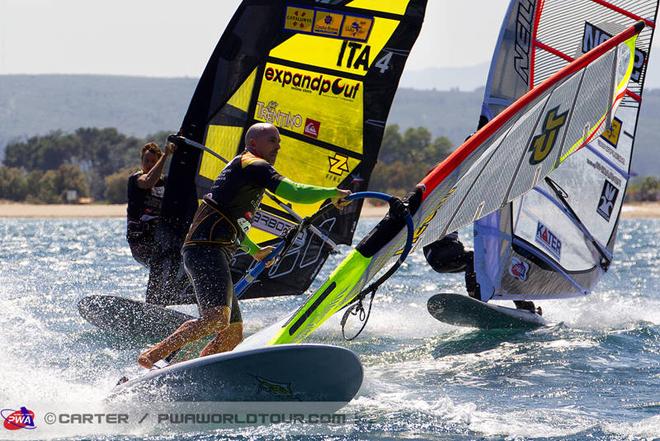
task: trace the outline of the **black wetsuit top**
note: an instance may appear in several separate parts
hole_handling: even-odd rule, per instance
[[[161,177],[151,189],[143,189],[139,187],[137,182],[139,177],[143,174],[142,171],[138,171],[129,177],[127,191],[128,206],[127,209],[127,216],[129,221],[140,222],[143,215],[154,217],[160,216],[162,199],[164,194],[165,180]]]
[[[183,247],[196,244],[218,245],[232,248],[240,243],[243,239],[255,212],[266,189],[275,192],[279,184],[284,178],[266,161],[245,150],[226,166],[212,185],[210,193],[206,195],[196,213]]]

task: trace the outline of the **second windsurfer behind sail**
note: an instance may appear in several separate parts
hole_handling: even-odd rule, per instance
[[[481,290],[474,267],[474,251],[465,249],[464,244],[460,241],[458,231],[454,231],[423,247],[423,253],[427,261],[434,271],[441,273],[452,273],[465,272],[465,284],[468,295],[477,300],[486,302],[491,299],[482,299],[482,295]],[[536,307],[532,301],[516,300],[514,303],[517,309],[527,310],[542,315],[542,311],[541,307]],[[479,122],[478,130],[480,129],[487,123],[487,119],[482,117]],[[475,134],[473,133],[464,138],[466,141]]]
[[[348,190],[300,184],[282,176],[273,168],[280,146],[280,135],[276,127],[266,123],[256,123],[248,129],[245,138],[246,149],[231,161],[220,174],[198,208],[183,246],[183,258],[185,270],[192,282],[200,311],[200,318],[186,322],[171,335],[138,356],[138,363],[145,368],[151,368],[153,364],[189,343],[216,332],[216,337],[201,351],[200,356],[204,356],[232,350],[243,339],[243,328],[238,301],[233,289],[229,263],[238,246],[257,260],[262,260],[273,251],[273,247],[261,248],[250,240],[246,233],[250,226],[251,219],[266,189],[292,202],[313,203],[329,199],[339,208],[347,205],[346,197],[351,194]]]
[[[473,264],[474,252],[470,250],[466,250],[463,244],[459,239],[458,231],[454,231],[424,247],[423,248],[423,253],[427,261],[433,270],[439,273],[454,273],[465,272],[465,285],[469,296],[481,301],[480,288],[477,282]]]
[[[438,273],[454,273],[465,272],[465,285],[469,296],[480,301],[488,301],[490,298],[482,299],[481,289],[477,281],[476,274],[474,270],[474,252],[470,250],[466,250],[463,244],[459,239],[458,232],[453,232],[427,245],[423,248],[423,252],[426,259],[430,266]],[[522,309],[542,315],[542,310],[540,306],[536,307],[532,301],[520,300],[513,300],[517,309]]]

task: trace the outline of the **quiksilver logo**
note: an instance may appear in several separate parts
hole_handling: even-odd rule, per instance
[[[316,139],[319,135],[320,126],[320,122],[309,118],[308,117],[305,123],[304,134],[308,136]]]

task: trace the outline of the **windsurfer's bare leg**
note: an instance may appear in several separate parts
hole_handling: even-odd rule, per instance
[[[227,254],[221,248],[201,246],[196,246],[188,248],[184,248],[183,255],[184,266],[193,284],[201,315],[199,319],[186,322],[170,336],[155,346],[144,352],[137,360],[140,365],[147,368],[187,344],[214,333],[220,333],[234,322],[241,322],[240,309],[233,288]]]
[[[226,306],[219,307],[206,310],[199,319],[191,320],[184,323],[172,334],[162,341],[141,354],[138,358],[138,363],[145,368],[151,368],[158,361],[163,359],[186,344],[197,340],[220,330],[228,327],[230,315],[230,308]]]
[[[233,350],[243,339],[243,326],[241,322],[236,323],[232,323],[225,329],[217,334],[215,338],[210,342],[207,345],[200,353],[200,357]]]
[[[235,293],[232,292],[231,299],[231,312],[229,322],[229,327],[217,330],[217,336],[201,351],[200,356],[212,355],[213,354],[232,350],[243,340],[243,333],[242,318],[239,305],[239,301]]]

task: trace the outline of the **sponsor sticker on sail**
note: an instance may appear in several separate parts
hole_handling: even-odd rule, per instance
[[[372,27],[374,19],[369,17],[347,15],[344,20],[341,33],[341,37],[344,38],[363,41],[367,40]]]
[[[526,281],[528,277],[528,273],[530,268],[529,264],[520,260],[517,258],[513,257],[511,263],[509,270],[510,275],[517,279],[521,281]]]
[[[341,29],[342,21],[344,16],[341,14],[323,11],[317,11],[314,22],[313,33],[316,34],[332,36],[339,36]]]
[[[285,29],[301,32],[311,32],[314,21],[314,10],[310,9],[295,7],[287,7],[285,22]]]
[[[318,121],[308,118],[307,117],[305,124],[304,130],[304,134],[315,139],[318,138],[321,123]]]
[[[610,127],[603,131],[601,138],[607,141],[612,147],[617,148],[620,136],[623,123],[619,118],[614,117]]]
[[[604,184],[599,201],[597,211],[599,215],[609,222],[614,209],[614,207],[618,198],[619,190],[609,180],[605,180]]]
[[[561,256],[561,248],[562,244],[558,237],[548,228],[539,221],[537,225],[536,237],[536,241],[540,244],[554,256],[559,260]]]

